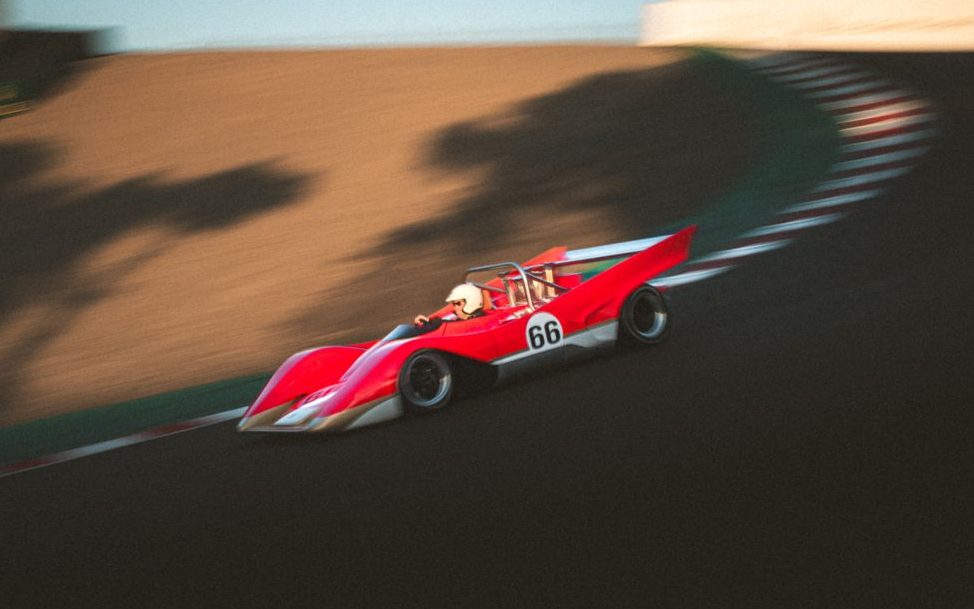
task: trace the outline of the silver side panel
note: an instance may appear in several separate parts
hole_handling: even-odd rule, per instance
[[[613,320],[587,329],[576,333],[566,338],[565,343],[569,345],[573,345],[589,349],[608,344],[614,343],[618,335],[618,322]]]
[[[389,421],[402,416],[405,412],[400,397],[396,395],[381,402],[362,416],[350,424],[346,429],[353,429]]]
[[[558,348],[540,352],[533,351],[526,349],[493,361],[492,365],[501,366],[523,359],[530,358],[561,349],[568,346],[575,346],[585,348],[592,348],[614,342],[618,334],[618,322],[613,320],[598,325],[576,333],[566,337]]]
[[[340,432],[350,429],[357,428],[390,420],[401,416],[404,411],[399,395],[395,394],[391,396],[358,406],[333,415],[314,419],[307,427],[307,431],[318,432]]]
[[[555,366],[597,350],[614,346],[618,335],[618,321],[611,321],[576,333],[566,337],[559,347],[540,351],[523,350],[492,362],[498,371],[498,384],[505,383],[545,367]]]

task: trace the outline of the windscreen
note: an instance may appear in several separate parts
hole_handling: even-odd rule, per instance
[[[423,333],[417,326],[410,324],[399,324],[392,331],[383,338],[380,342],[385,343],[390,341],[418,336]]]

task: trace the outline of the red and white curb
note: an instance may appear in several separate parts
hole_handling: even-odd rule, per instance
[[[212,425],[239,418],[245,413],[247,407],[242,407],[234,410],[218,413],[178,423],[167,424],[148,430],[123,437],[24,461],[0,468],[0,478],[104,452],[115,449]]]
[[[825,180],[804,197],[779,211],[772,223],[745,232],[721,250],[689,261],[678,274],[654,281],[654,285],[670,287],[694,283],[726,272],[752,256],[785,247],[807,230],[837,221],[846,215],[849,206],[875,198],[884,192],[889,181],[910,171],[918,160],[927,152],[937,132],[937,116],[929,102],[916,94],[860,68],[829,57],[812,54],[784,53],[743,59],[749,66],[775,81],[798,90],[836,120],[841,138],[841,156],[831,168]]]
[[[750,66],[774,80],[801,91],[838,122],[842,142],[842,155],[825,180],[809,194],[779,212],[775,221],[742,234],[723,249],[688,262],[679,274],[654,281],[654,285],[672,287],[701,281],[730,270],[752,256],[785,247],[805,231],[841,219],[849,205],[878,197],[884,190],[887,182],[906,173],[927,150],[937,133],[936,116],[929,103],[915,94],[856,67],[822,56],[788,53],[746,59]],[[239,408],[183,422],[165,425],[124,437],[29,460],[0,468],[0,478],[11,475],[239,418],[247,408]]]

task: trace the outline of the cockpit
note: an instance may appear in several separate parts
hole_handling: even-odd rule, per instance
[[[468,268],[464,275],[464,282],[469,282],[485,291],[485,309],[490,308],[525,307],[532,311],[562,294],[581,282],[581,276],[577,274],[564,274],[558,272],[558,263],[553,262],[526,267],[514,262],[504,262]]]

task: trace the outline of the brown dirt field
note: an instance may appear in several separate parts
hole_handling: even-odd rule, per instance
[[[234,376],[272,370],[288,354],[315,344],[369,339],[422,311],[434,309],[465,266],[526,256],[552,245],[582,246],[643,236],[654,226],[677,220],[679,207],[717,195],[743,171],[754,148],[745,114],[684,52],[595,46],[219,53],[117,56],[86,61],[70,83],[26,114],[0,122],[0,426]]]

